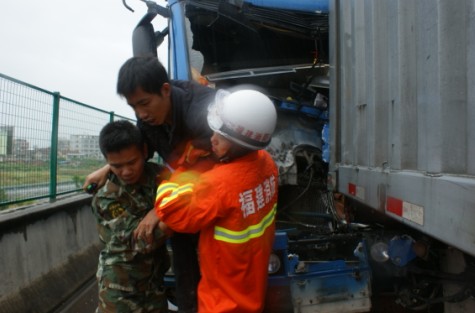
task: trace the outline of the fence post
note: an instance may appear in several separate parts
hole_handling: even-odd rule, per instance
[[[110,122],[113,122],[115,118],[115,116],[114,111],[110,111],[109,115],[110,113]]]
[[[58,143],[58,136],[59,118],[59,114],[60,92],[53,92],[53,108],[51,141],[50,158],[50,183],[49,187],[50,201],[56,199],[57,191],[57,165]]]

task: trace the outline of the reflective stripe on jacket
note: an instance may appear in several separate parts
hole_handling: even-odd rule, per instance
[[[226,164],[219,164],[199,177],[184,180],[174,176],[169,182],[162,183],[157,191],[156,211],[160,219],[176,232],[200,232],[199,254],[202,276],[198,290],[199,313],[210,312],[214,313],[227,312],[262,312],[267,284],[267,268],[274,238],[275,226],[274,219],[277,201],[277,169],[270,155],[265,150],[259,150]]]

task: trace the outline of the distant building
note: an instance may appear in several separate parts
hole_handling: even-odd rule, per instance
[[[70,152],[68,155],[74,156],[76,158],[92,158],[101,159],[103,158],[99,148],[99,136],[89,135],[70,135]]]
[[[66,153],[70,151],[71,150],[70,145],[70,140],[62,138],[59,138],[58,141],[58,151],[62,153]]]
[[[26,153],[30,148],[29,142],[25,139],[14,139],[13,142],[13,154],[16,156],[22,156],[26,155]]]
[[[12,155],[13,149],[13,140],[14,126],[0,126],[0,156],[8,156]]]

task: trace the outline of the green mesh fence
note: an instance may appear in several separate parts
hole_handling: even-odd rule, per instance
[[[44,90],[4,75],[0,73],[0,210],[30,203],[42,199],[53,200],[60,195],[81,192],[86,175],[105,164],[98,145],[98,136],[101,129],[108,121],[127,118],[66,98],[57,93]]]

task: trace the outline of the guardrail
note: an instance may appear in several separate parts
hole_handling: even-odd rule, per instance
[[[0,284],[0,313],[11,313],[56,312],[57,307],[76,292],[81,289],[83,285],[92,281],[96,272],[98,256],[102,246],[97,235],[95,218],[91,212],[91,196],[83,193],[62,198],[52,203],[37,204],[20,208],[15,210],[0,211],[0,276],[3,280]]]
[[[59,195],[75,193],[79,192],[87,174],[103,165],[104,161],[98,145],[98,136],[101,128],[109,121],[128,118],[64,97],[58,92],[51,92],[7,76],[0,73],[0,210],[12,207],[19,204],[23,205],[38,199],[54,199]],[[47,185],[47,189],[35,187]]]

